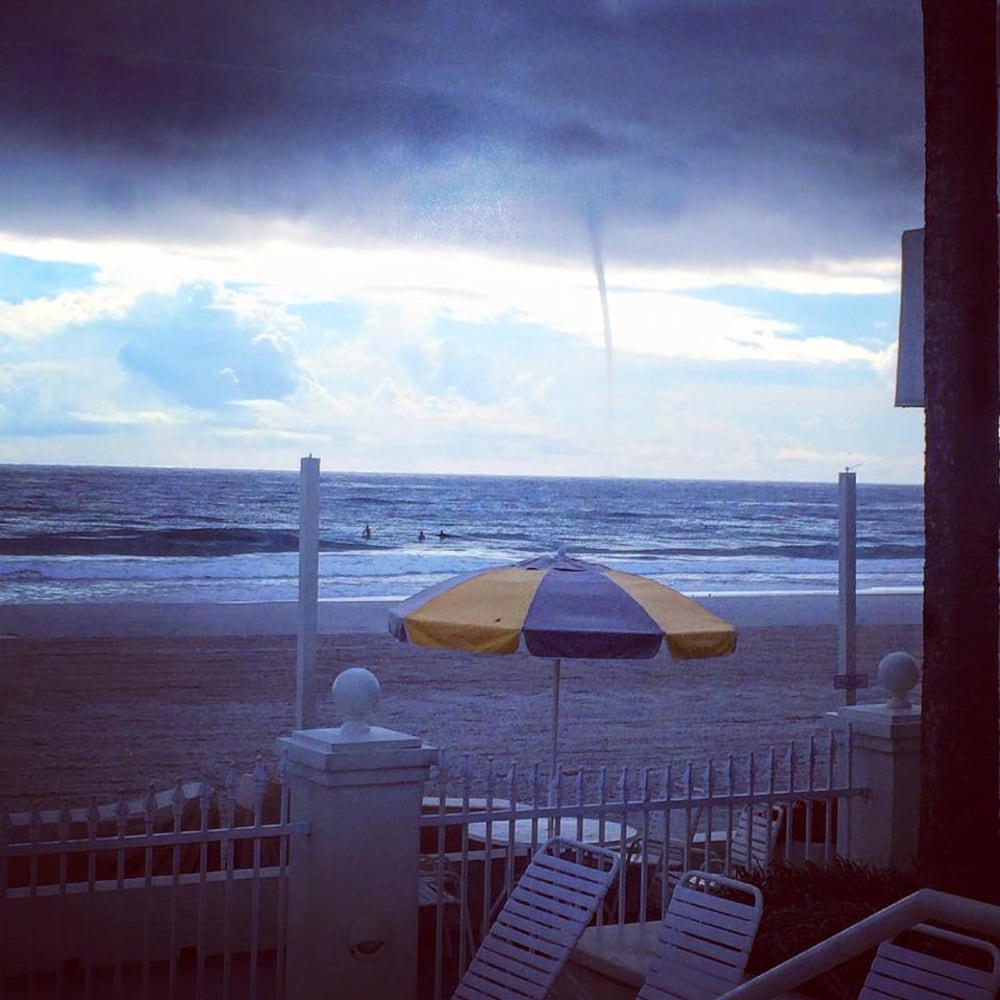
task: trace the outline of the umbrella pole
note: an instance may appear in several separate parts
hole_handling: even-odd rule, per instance
[[[549,806],[556,805],[556,785],[558,774],[558,741],[559,719],[559,702],[561,666],[561,658],[555,658],[553,662],[553,708],[552,733],[551,766],[549,780]],[[548,837],[552,837],[556,831],[556,820],[550,816],[548,823]]]
[[[559,701],[561,677],[561,659],[557,657],[554,661],[553,680],[553,711],[552,734],[552,748],[550,782],[555,783],[558,773],[558,747],[559,725]]]

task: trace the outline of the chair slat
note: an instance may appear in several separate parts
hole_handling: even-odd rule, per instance
[[[594,897],[603,895],[604,886],[597,884],[582,884],[561,873],[556,878],[550,877],[551,873],[526,872],[522,877],[523,882],[522,892],[530,892],[543,898],[549,896],[565,903],[572,903],[580,907],[587,907]]]
[[[935,975],[981,988],[988,988],[993,979],[989,972],[959,963],[899,946],[893,942],[887,942],[881,946],[873,967],[876,963],[887,962],[902,968],[911,968],[918,974]]]
[[[708,896],[703,892],[681,884],[674,892],[680,894],[678,898],[680,902],[693,907],[704,909],[707,913],[725,915],[737,921],[749,922],[748,907],[752,909],[754,902],[754,897],[748,894],[744,900],[735,900],[720,896]]]
[[[756,931],[756,925],[746,925],[738,929],[713,924],[703,919],[694,918],[680,906],[674,913],[669,928],[694,936],[709,937],[734,949],[743,949],[748,939],[752,941]]]
[[[553,966],[558,964],[558,955],[539,949],[530,949],[521,944],[514,944],[508,939],[493,939],[486,948],[481,957],[485,965],[497,967],[502,969],[515,968],[521,977],[537,982],[540,976],[547,976],[552,972]]]
[[[958,997],[967,995],[939,991],[931,988],[930,985],[912,977],[902,979],[897,976],[871,972],[867,979],[861,995],[876,998],[891,998],[891,1000],[954,1000]],[[980,992],[971,994],[972,998],[985,996]]]
[[[526,952],[533,951],[550,957],[559,958],[567,947],[571,948],[576,944],[572,930],[554,934],[551,929],[545,928],[541,934],[537,925],[531,925],[518,927],[505,924],[497,928],[497,933],[493,937],[494,941],[510,942]]]
[[[558,927],[576,921],[581,914],[586,914],[590,908],[564,904],[550,898],[532,898],[522,894],[512,895],[509,901],[510,912],[531,920],[542,926]]]
[[[680,949],[702,959],[724,965],[745,968],[750,950],[750,946],[734,948],[702,937],[696,937],[671,928],[660,940],[669,947]]]
[[[584,864],[578,863],[556,854],[540,854],[534,860],[538,862],[534,866],[536,871],[545,871],[562,872],[572,876],[576,883],[583,884],[590,882],[596,885],[605,882],[608,872],[607,868],[592,868]],[[617,861],[617,856],[615,852],[608,850],[603,852],[608,856],[604,859],[606,864]],[[584,854],[592,855],[595,848],[582,844]],[[564,845],[568,841],[560,840]],[[546,849],[543,845],[542,852]]]
[[[519,1000],[524,997],[528,1000],[536,995],[537,984],[523,980],[500,970],[490,970],[496,973],[495,977],[479,974],[470,968],[454,995],[455,1000]]]
[[[487,950],[497,942],[510,942],[526,952],[533,951],[544,955],[557,956],[565,946],[566,935],[553,934],[551,928],[543,928],[541,934],[537,925],[529,923],[518,923],[505,920],[502,924],[496,925],[496,933],[489,937]]]
[[[927,970],[917,969],[908,964],[875,960],[867,981],[893,997],[904,997],[953,998],[957,1000],[974,1000],[988,996],[992,1000],[993,994],[980,985],[973,985],[948,976],[935,974]]]

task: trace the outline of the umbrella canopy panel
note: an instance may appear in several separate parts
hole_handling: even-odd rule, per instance
[[[422,591],[390,612],[389,629],[397,638],[424,646],[492,653],[513,653],[522,647],[535,656],[563,658],[634,659],[654,657],[665,640],[674,658],[717,657],[735,649],[736,629],[689,598],[650,579],[559,555],[529,560],[517,565],[467,574]]]
[[[542,576],[513,566],[463,575],[426,589],[389,612],[389,629],[396,638],[423,646],[491,653],[509,654],[518,651],[523,622]]]

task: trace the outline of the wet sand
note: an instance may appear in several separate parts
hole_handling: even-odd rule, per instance
[[[295,606],[44,606],[0,607],[0,804],[9,808],[85,803],[192,779],[221,780],[231,763],[246,771],[259,751],[273,767],[276,739],[293,725],[296,657]],[[649,661],[562,661],[560,755],[565,766],[647,766],[786,744],[826,732],[825,714],[844,704],[844,695],[831,686],[839,655],[834,601],[804,600],[752,598],[727,617],[739,627],[739,650],[728,658],[677,662],[664,653]],[[552,664],[523,654],[499,657],[426,650],[399,644],[384,632],[385,604],[346,604],[322,609],[318,647],[317,708],[320,725],[335,725],[328,692],[333,678],[347,666],[368,666],[381,680],[382,700],[374,721],[457,754],[467,752],[526,763],[547,762],[551,750]],[[858,671],[873,676],[884,653],[900,649],[922,659],[918,595],[903,601],[859,603]],[[859,693],[859,702],[885,700],[885,693],[875,686]]]

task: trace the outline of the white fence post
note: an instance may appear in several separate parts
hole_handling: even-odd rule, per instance
[[[424,784],[439,752],[417,738],[366,724],[379,699],[379,684],[373,674],[361,668],[350,668],[338,676],[333,685],[334,710],[347,719],[340,728],[301,730],[278,741],[287,756],[292,819],[309,821],[311,832],[291,844],[288,891],[287,1000],[311,1000],[319,995],[357,1000],[414,1000],[417,984],[419,821]]]
[[[858,862],[904,870],[915,866],[919,815],[921,715],[920,704],[912,705],[907,697],[919,679],[919,670],[913,658],[906,653],[894,652],[884,657],[878,667],[878,684],[890,692],[890,700],[882,705],[846,706],[833,714],[832,724],[839,728],[851,727],[851,767],[853,783],[871,788],[868,798],[853,798],[845,802],[838,817],[838,853]]]

